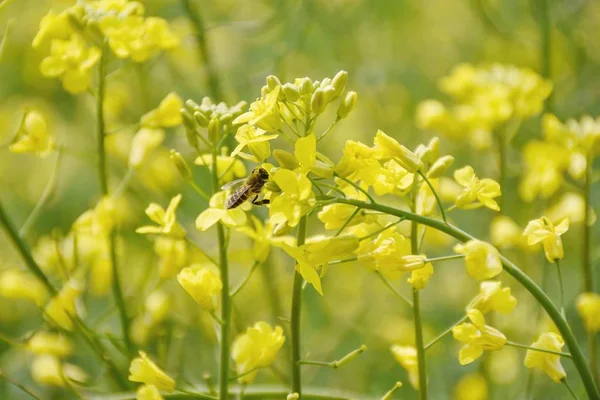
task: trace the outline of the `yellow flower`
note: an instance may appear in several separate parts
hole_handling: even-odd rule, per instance
[[[567,120],[564,124],[553,114],[545,114],[542,120],[542,126],[546,140],[558,144],[572,152],[571,159],[571,166],[569,171],[574,178],[581,178],[586,166],[586,161],[588,157],[591,159],[600,153],[600,117],[595,119],[587,115],[582,117],[579,121],[572,119]],[[577,158],[581,158],[584,162],[579,167],[572,164],[578,163]]]
[[[239,383],[248,384],[253,381],[259,368],[266,368],[272,364],[276,355],[281,348],[285,341],[282,328],[277,326],[273,329],[270,325],[265,322],[259,321],[252,327],[248,328],[245,333],[238,336],[233,342],[231,351],[233,359],[236,365],[236,369],[237,375],[245,375],[237,379]]]
[[[467,310],[472,309],[478,309],[483,314],[494,311],[507,315],[513,310],[517,303],[517,301],[515,297],[511,295],[511,289],[507,287],[502,288],[501,282],[497,281],[485,281],[480,283],[480,293],[474,298],[473,298],[467,307]]]
[[[79,34],[73,34],[68,40],[54,39],[51,45],[50,55],[43,59],[40,65],[40,70],[43,76],[54,78],[61,78],[64,89],[73,94],[77,94],[86,91],[90,84],[90,76],[92,67],[99,61],[101,52],[97,47],[87,47],[84,39]]]
[[[168,237],[158,237],[154,243],[154,250],[159,258],[159,269],[161,278],[165,279],[173,276],[187,263],[187,249],[185,240]]]
[[[30,300],[39,306],[43,306],[48,298],[48,293],[45,286],[36,278],[32,275],[24,271],[20,271],[13,269],[9,269],[1,272],[0,275],[0,296],[6,298]]]
[[[249,210],[251,206],[247,202],[236,208],[230,209],[225,209],[227,194],[225,191],[220,191],[212,196],[209,202],[209,208],[200,213],[195,222],[198,230],[203,231],[207,230],[218,222],[220,222],[230,227],[238,227],[243,225],[246,223],[247,217],[245,211]]]
[[[88,234],[95,236],[108,236],[116,223],[116,206],[115,201],[112,197],[104,196],[97,204],[93,210],[89,210],[83,213],[73,224],[73,228],[76,232]]]
[[[379,150],[370,147],[360,142],[346,140],[343,155],[336,167],[336,172],[339,176],[348,178],[352,180],[363,180],[369,182],[375,181],[380,170],[381,166],[375,157],[379,154]]]
[[[484,376],[479,373],[469,373],[471,374],[464,375],[458,382],[455,388],[454,400],[488,400],[488,384]]]
[[[256,126],[268,132],[275,131],[281,128],[281,119],[279,109],[279,105],[277,100],[280,92],[280,86],[277,86],[265,96],[257,100],[250,105],[250,111],[242,114],[233,121],[233,124],[242,124],[247,123],[250,125]]]
[[[420,268],[414,269],[411,273],[411,277],[407,280],[409,284],[411,284],[413,288],[418,289],[423,289],[426,287],[429,280],[434,272],[433,267],[431,263],[426,263]]]
[[[99,296],[108,293],[108,292],[113,281],[113,272],[112,265],[109,254],[107,252],[103,254],[98,254],[92,262],[90,269],[90,292],[95,295]]]
[[[415,347],[411,346],[404,346],[394,345],[391,347],[391,351],[394,357],[407,372],[408,373],[409,381],[415,390],[419,390],[419,381],[418,366],[417,351]]]
[[[164,130],[155,128],[149,128],[143,127],[134,135],[129,156],[129,167],[138,167],[142,165],[152,151],[159,147],[163,143],[165,136]]]
[[[600,331],[600,295],[596,293],[588,292],[580,294],[577,298],[577,309],[579,314],[584,322],[587,331],[593,334]]]
[[[560,362],[560,356],[558,355],[532,350],[527,350],[524,363],[527,368],[538,368],[542,370],[554,381],[558,383],[567,376],[563,368]],[[531,347],[558,352],[561,352],[564,345],[564,341],[560,335],[553,333],[542,333],[539,337],[537,341],[532,344]]]
[[[458,208],[472,209],[484,206],[493,210],[498,211],[499,207],[494,198],[499,197],[501,193],[500,185],[494,180],[485,178],[480,180],[475,174],[473,167],[466,166],[454,172],[454,180],[465,188],[455,201]]]
[[[45,317],[52,323],[57,325],[62,328],[69,331],[73,329],[73,318],[77,318],[76,302],[83,291],[82,284],[72,279],[66,284],[56,296],[51,299],[45,307],[44,312]]]
[[[324,267],[331,261],[347,258],[353,255],[358,248],[358,239],[354,236],[340,236],[328,238],[327,237],[317,236],[307,240],[305,244],[298,247],[293,247],[282,243],[283,249],[292,257],[296,260],[297,264],[296,268],[298,271],[308,283],[312,284],[319,294],[323,295],[321,284],[321,278],[316,269],[322,266]],[[320,273],[324,275],[324,268]]]
[[[179,272],[177,279],[180,284],[184,289],[202,309],[210,313],[214,312],[216,308],[216,297],[221,293],[222,287],[222,283],[217,273],[212,268],[206,267],[193,266],[184,269]]]
[[[137,389],[136,394],[136,400],[164,400],[160,393],[156,386],[152,385],[142,385]]]
[[[294,154],[299,163],[300,170],[306,174],[311,171],[316,175],[325,178],[331,178],[333,174],[333,163],[324,156],[316,151],[316,146],[317,142],[314,133],[312,133],[296,140]],[[325,160],[326,162],[320,161]]]
[[[253,239],[253,246],[252,251],[254,260],[257,262],[262,263],[266,261],[270,253],[271,247],[282,247],[283,245],[294,246],[295,244],[295,238],[292,236],[274,236],[273,228],[271,221],[267,221],[264,225],[259,219],[254,216],[250,216],[253,222],[254,230],[248,226],[244,226],[238,229],[238,231],[243,233]]]
[[[325,206],[318,214],[318,217],[321,222],[324,223],[325,229],[331,230],[332,229],[339,229],[347,222],[356,210],[356,207],[345,204],[333,204]],[[364,210],[359,210],[346,225],[348,227],[354,226],[364,222],[365,223],[371,223],[376,220],[376,216],[367,214]]]
[[[542,218],[530,221],[524,231],[523,235],[527,237],[529,245],[534,245],[541,242],[543,246],[547,260],[553,263],[558,259],[562,259],[564,256],[564,251],[562,241],[560,237],[563,234],[569,229],[569,220],[567,217],[556,226],[546,217],[542,217]]]
[[[503,249],[507,249],[517,247],[524,250],[534,250],[527,243],[526,238],[523,237],[522,233],[522,229],[514,220],[507,216],[500,215],[493,218],[490,227],[490,240],[493,245]]]
[[[31,46],[35,49],[39,49],[46,46],[54,39],[66,40],[72,35],[73,31],[69,22],[68,17],[66,12],[62,12],[58,15],[54,10],[50,10],[41,20],[39,25],[39,29],[34,38]]]
[[[471,240],[462,244],[458,244],[454,246],[454,252],[461,254],[465,254],[465,262],[469,275],[478,280],[490,279],[496,276],[502,272],[502,263],[500,259],[500,255],[497,249],[488,243],[477,240]]]
[[[27,344],[28,350],[35,354],[49,354],[61,358],[68,357],[72,352],[73,347],[71,342],[68,338],[61,334],[47,332],[45,331],[38,331],[30,338]]]
[[[136,229],[136,232],[142,234],[161,234],[177,238],[181,238],[185,235],[185,231],[179,224],[176,219],[176,211],[182,199],[182,195],[180,194],[172,198],[166,210],[156,203],[151,203],[145,210],[146,215],[159,226],[144,226]]]
[[[361,242],[359,252],[359,261],[369,268],[379,272],[389,279],[398,279],[404,272],[424,267],[424,256],[417,255],[413,256],[411,253],[410,239],[396,232],[394,228],[389,228],[378,235],[375,239]]]
[[[173,127],[182,124],[182,119],[180,110],[183,106],[183,102],[179,96],[175,92],[171,92],[160,102],[159,106],[142,116],[140,122],[142,127],[159,128]]]
[[[243,158],[258,163],[264,162],[271,155],[271,149],[269,141],[278,137],[278,134],[267,135],[265,130],[251,125],[244,125],[237,129],[235,137],[236,141],[240,144],[231,152],[231,157],[238,155]],[[240,152],[247,146],[252,155]]]
[[[72,364],[61,364],[59,358],[52,355],[42,355],[34,358],[31,367],[31,374],[34,381],[39,384],[45,385],[62,387],[67,386],[67,381],[84,382],[88,379],[88,375],[83,370],[77,366]]]
[[[485,325],[485,320],[481,311],[475,309],[467,310],[467,315],[471,323],[464,323],[454,327],[452,330],[454,338],[459,341],[465,343],[460,351],[459,358],[460,365],[465,365],[471,363],[481,356],[484,350],[492,351],[501,350],[507,341],[505,336],[499,331],[489,326]]]
[[[311,208],[315,204],[315,200],[310,180],[303,174],[285,169],[278,169],[272,176],[272,181],[276,183],[282,192],[271,198],[270,211],[270,218],[273,224],[286,224],[294,228],[298,223],[301,217],[305,215]]]
[[[159,390],[165,391],[171,393],[174,389],[176,382],[151,361],[144,352],[140,351],[138,357],[132,360],[129,369],[130,374],[128,378],[130,381],[143,383],[147,385],[154,385]]]
[[[236,178],[246,177],[247,173],[243,161],[232,156],[227,156],[221,155],[217,157],[217,174],[221,177],[221,181],[225,182],[229,182]],[[196,165],[207,166],[212,171],[212,154],[204,154],[196,158],[194,162]]]
[[[569,162],[569,156],[567,151],[563,147],[556,144],[539,141],[531,141],[522,148],[522,153],[525,164],[525,170],[522,181],[519,186],[519,194],[522,199],[527,202],[531,202],[539,195],[543,198],[548,198],[554,194],[560,187],[564,181],[563,172],[568,166]]]
[[[562,195],[559,200],[546,210],[545,215],[552,221],[559,221],[568,218],[570,223],[579,223],[584,222],[586,207],[584,198],[581,194],[574,192],[567,192]],[[592,207],[588,207],[589,217],[590,221],[587,222],[591,226],[596,221],[596,215]]]
[[[12,142],[9,146],[9,151],[16,153],[36,153],[42,156],[46,155],[54,149],[55,145],[54,137],[48,130],[46,120],[40,112],[33,110],[27,110],[24,116],[20,126]]]
[[[399,144],[396,140],[379,130],[374,139],[374,146],[381,151],[381,158],[386,159],[393,159],[400,164],[403,168],[412,173],[416,172],[423,169],[424,165],[417,155],[412,152],[404,146]]]

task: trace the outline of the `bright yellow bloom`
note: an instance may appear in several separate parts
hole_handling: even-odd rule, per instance
[[[524,363],[527,368],[538,368],[542,370],[554,381],[558,383],[567,376],[563,368],[560,362],[560,356],[553,354],[532,350],[527,350]],[[560,335],[553,333],[542,333],[539,337],[537,341],[532,344],[531,347],[553,351],[557,352],[561,352],[564,345],[564,341]]]
[[[174,389],[175,385],[175,381],[170,377],[148,358],[145,352],[139,351],[139,357],[132,360],[129,369],[130,374],[128,378],[130,381],[143,383],[147,385],[154,385],[159,390],[165,391],[171,393]]]
[[[244,226],[238,229],[238,231],[243,233],[254,240],[252,249],[253,257],[256,262],[262,263],[266,261],[270,253],[271,247],[282,247],[283,245],[294,246],[295,244],[295,238],[292,236],[275,236],[273,231],[274,231],[271,221],[267,220],[264,225],[259,219],[254,216],[250,216],[253,222],[254,230],[248,226]]]
[[[250,125],[256,126],[268,132],[276,131],[280,128],[282,123],[280,115],[278,99],[281,87],[277,86],[265,96],[257,100],[250,105],[250,111],[247,112],[237,117],[233,122],[233,124],[242,124],[247,123]]]
[[[146,160],[152,151],[159,147],[163,143],[165,136],[164,129],[150,128],[143,127],[137,132],[133,138],[129,158],[129,167],[140,167]]]
[[[368,183],[376,180],[377,175],[382,168],[376,158],[380,150],[370,147],[362,143],[351,140],[346,140],[342,157],[336,167],[336,173],[340,176],[345,177],[354,181],[358,180],[362,180]]]
[[[600,331],[600,294],[589,292],[581,293],[577,298],[577,309],[579,314],[584,322],[587,331],[593,334]]]
[[[286,224],[294,228],[298,223],[301,217],[305,215],[312,207],[315,203],[315,200],[311,182],[304,174],[284,169],[279,169],[271,176],[272,181],[276,183],[282,192],[277,194],[273,193],[270,206],[270,218],[273,224]]]
[[[31,367],[31,374],[34,381],[39,384],[44,385],[63,387],[68,386],[66,381],[71,380],[77,382],[84,382],[88,380],[88,376],[82,369],[75,365],[71,364],[61,364],[59,358],[52,355],[42,355],[34,358]]]
[[[173,276],[179,272],[187,262],[187,247],[185,242],[183,239],[179,239],[161,236],[156,239],[154,243],[154,250],[159,258],[159,269],[161,278],[165,279]]]
[[[467,315],[471,323],[464,323],[454,327],[452,330],[454,338],[459,341],[465,343],[460,351],[459,358],[460,365],[465,365],[471,363],[481,356],[484,350],[492,351],[501,350],[507,341],[505,336],[499,331],[489,326],[485,325],[485,320],[483,314],[478,309],[472,309],[467,311]]]
[[[84,39],[78,34],[73,34],[68,40],[54,39],[51,46],[50,55],[43,59],[40,65],[40,70],[43,76],[54,78],[61,78],[64,89],[73,94],[77,94],[86,91],[90,84],[91,68],[99,61],[101,52],[97,47],[88,47]]]
[[[423,256],[413,256],[411,253],[410,239],[396,232],[394,228],[389,228],[378,235],[375,239],[362,241],[360,244],[359,255],[359,261],[369,268],[379,272],[389,279],[398,279],[405,272],[424,267]]]
[[[301,171],[305,173],[312,172],[316,175],[325,178],[331,178],[333,174],[333,163],[324,156],[316,151],[317,140],[315,135],[312,133],[296,140],[294,153],[295,157],[298,161]]]
[[[236,178],[246,177],[247,173],[243,161],[232,156],[219,155],[217,158],[217,173],[221,178],[221,182],[229,182]],[[195,159],[194,164],[202,166],[206,166],[212,171],[212,154],[203,154]]]
[[[172,127],[182,124],[182,119],[180,110],[183,106],[183,102],[179,96],[175,92],[171,92],[160,102],[158,107],[154,109],[142,116],[140,122],[143,127],[158,128],[163,128]]]
[[[424,289],[427,285],[428,282],[432,276],[434,272],[433,267],[431,263],[426,263],[420,268],[414,269],[411,273],[411,277],[407,281],[413,288],[418,289]],[[414,257],[419,257],[418,255]]]
[[[116,206],[115,201],[112,197],[104,196],[97,204],[93,210],[89,210],[85,212],[74,222],[73,227],[76,232],[81,233],[89,234],[93,236],[107,237],[110,233],[116,223]]]
[[[391,351],[394,357],[407,372],[408,373],[409,381],[415,390],[419,390],[419,381],[418,366],[417,351],[415,347],[411,346],[405,346],[393,345],[391,347]]]
[[[0,296],[5,298],[30,300],[39,306],[43,306],[48,298],[48,293],[45,286],[36,278],[28,272],[15,270],[16,269],[9,269],[7,270],[3,270],[0,274]]]
[[[455,388],[454,400],[488,400],[488,384],[484,376],[479,373],[469,373],[471,374],[464,375],[458,382]]]
[[[20,126],[12,142],[9,146],[9,151],[16,153],[36,153],[42,156],[46,155],[54,149],[55,145],[55,141],[53,136],[48,130],[46,120],[40,112],[33,110],[27,110],[24,116]]]
[[[49,354],[61,358],[68,357],[72,352],[73,347],[71,341],[65,336],[61,334],[47,332],[45,331],[38,331],[30,338],[27,344],[28,350],[35,354]]]
[[[562,259],[564,256],[564,251],[562,241],[560,237],[563,234],[569,229],[569,220],[567,217],[556,226],[546,217],[542,217],[542,218],[530,221],[524,231],[523,235],[527,237],[529,245],[534,245],[541,242],[543,246],[547,260],[553,263],[558,259]]]
[[[322,296],[321,278],[316,268],[325,267],[328,263],[334,260],[339,260],[350,257],[355,253],[358,248],[358,239],[354,236],[340,236],[328,238],[319,236],[308,239],[305,244],[299,247],[294,247],[284,244],[282,246],[287,253],[296,260],[297,264],[296,268],[306,281],[311,284]],[[324,270],[322,270],[320,275],[324,275]]]
[[[194,266],[182,269],[177,276],[177,280],[184,289],[196,302],[202,309],[210,313],[214,312],[216,308],[216,298],[221,293],[222,287],[222,283],[217,273],[211,267],[205,267]]]
[[[220,191],[212,196],[209,202],[209,208],[200,213],[195,222],[198,230],[203,231],[207,230],[218,222],[220,222],[230,227],[238,227],[243,225],[246,223],[247,217],[245,211],[248,211],[251,207],[249,203],[247,202],[236,208],[230,209],[225,209],[227,194],[225,191]]]
[[[517,303],[516,298],[511,293],[511,289],[507,287],[502,288],[502,283],[498,281],[484,281],[480,283],[480,291],[478,295],[472,299],[466,309],[478,309],[483,314],[494,311],[507,315],[513,310]]]
[[[64,286],[58,294],[49,301],[44,310],[44,315],[49,322],[69,331],[73,329],[73,318],[77,318],[76,301],[83,292],[83,288],[82,284],[72,279]]]
[[[423,163],[418,156],[404,146],[399,144],[396,140],[379,130],[374,139],[374,146],[381,151],[381,158],[386,159],[394,159],[403,168],[412,173],[416,172],[424,167]]]
[[[259,321],[252,327],[248,328],[245,333],[240,335],[234,340],[231,350],[232,357],[236,365],[236,371],[238,375],[246,374],[238,379],[238,383],[248,384],[253,381],[259,368],[265,368],[271,365],[274,361],[276,355],[283,345],[285,341],[282,328],[277,326],[273,329],[270,325],[265,322]]]
[[[496,276],[502,272],[502,263],[500,259],[500,255],[497,249],[488,243],[477,240],[471,240],[465,243],[454,245],[454,252],[461,254],[465,254],[465,262],[469,275],[475,279],[480,280],[490,279]]]
[[[322,209],[318,214],[319,219],[328,230],[341,228],[350,218],[356,210],[356,207],[345,204],[334,204],[323,207]],[[358,210],[358,211],[346,226],[349,227],[357,225],[361,223],[371,223],[376,220],[376,216],[367,214],[364,210]]]
[[[500,185],[494,180],[486,178],[480,180],[476,175],[472,167],[466,166],[454,172],[454,180],[465,188],[456,200],[457,207],[467,209],[472,209],[484,206],[493,210],[498,211],[499,207],[494,198],[499,197],[501,193]]]
[[[258,163],[264,162],[271,155],[271,149],[269,141],[277,138],[279,134],[266,134],[266,131],[251,125],[244,125],[237,129],[235,137],[236,141],[240,144],[230,153],[232,157],[238,155],[243,158]],[[252,155],[241,152],[247,146]]]
[[[145,210],[146,215],[159,226],[144,226],[136,229],[136,232],[142,234],[161,234],[177,238],[181,238],[186,234],[182,226],[176,221],[176,211],[182,199],[182,195],[180,194],[172,198],[166,210],[156,203],[151,203]]]
[[[152,385],[142,385],[137,389],[136,394],[136,400],[162,400],[164,399],[161,395],[159,391],[156,386]]]
[[[73,31],[69,22],[68,17],[66,12],[62,12],[58,15],[54,10],[50,10],[41,20],[39,25],[39,29],[34,38],[31,46],[35,49],[39,49],[48,45],[54,39],[66,40],[72,35]]]

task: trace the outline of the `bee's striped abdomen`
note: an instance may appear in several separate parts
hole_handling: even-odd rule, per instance
[[[233,209],[238,207],[242,204],[249,198],[252,193],[252,186],[247,186],[231,194],[227,199],[225,207],[227,209]]]

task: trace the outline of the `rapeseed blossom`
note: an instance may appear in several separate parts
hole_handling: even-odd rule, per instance
[[[136,232],[142,234],[160,234],[177,238],[183,237],[185,233],[184,229],[179,224],[176,219],[176,211],[182,199],[182,195],[180,194],[172,198],[166,210],[156,203],[152,203],[146,208],[145,213],[158,226],[143,226],[136,229]]]
[[[145,352],[140,351],[139,356],[131,361],[129,369],[129,380],[133,382],[139,382],[148,385],[154,385],[159,390],[165,391],[171,393],[174,389],[175,385],[175,381],[162,370],[149,358]]]
[[[498,250],[488,243],[478,240],[471,240],[465,243],[455,245],[454,250],[456,253],[465,255],[465,262],[469,275],[475,279],[480,280],[490,279],[496,276],[502,272],[502,264]]]
[[[600,331],[600,294],[589,292],[584,292],[578,296],[576,302],[577,310],[584,323],[585,327],[589,333],[594,334]]]
[[[311,182],[303,173],[291,171],[286,169],[278,169],[271,175],[271,180],[281,189],[281,193],[272,193],[269,211],[271,221],[275,224],[286,224],[292,227],[297,226],[301,217],[305,215],[315,203],[315,200]]]
[[[33,110],[27,110],[25,114],[18,130],[9,146],[9,151],[16,153],[35,153],[41,156],[45,156],[55,148],[55,141],[53,136],[48,127],[45,117],[39,111]]]
[[[524,364],[527,368],[537,368],[543,371],[554,381],[558,383],[567,376],[560,362],[560,355],[543,352],[530,349],[526,353]],[[564,345],[564,341],[560,335],[553,333],[542,333],[539,337],[537,341],[532,344],[531,347],[557,352],[561,352]]]
[[[252,254],[255,261],[261,263],[266,261],[270,253],[272,247],[281,247],[284,245],[294,247],[296,239],[294,237],[285,235],[279,236],[274,235],[274,228],[272,222],[268,221],[264,224],[257,218],[255,216],[251,216],[253,228],[249,226],[243,226],[237,229],[240,232],[246,235],[253,240]]]
[[[475,309],[467,310],[467,316],[471,322],[458,325],[451,329],[455,339],[464,343],[459,355],[459,361],[461,365],[469,364],[481,356],[484,350],[493,351],[502,349],[507,341],[506,337],[499,331],[485,324],[485,320],[481,311]]]
[[[212,268],[208,267],[193,266],[182,269],[177,276],[177,280],[184,289],[202,309],[210,313],[214,312],[217,304],[216,299],[222,289],[222,282],[218,275]]]
[[[408,373],[409,381],[415,390],[419,390],[419,379],[418,368],[417,349],[413,346],[406,346],[394,345],[391,347],[391,351],[394,357],[407,372]]]
[[[530,221],[522,234],[527,237],[529,245],[534,245],[538,243],[542,243],[547,260],[552,263],[564,257],[564,251],[562,241],[560,237],[563,234],[569,229],[569,219],[565,217],[559,224],[555,225],[546,217],[542,217],[542,218]]]
[[[247,220],[246,212],[250,209],[249,203],[245,203],[236,208],[230,209],[225,208],[227,196],[226,192],[221,191],[212,196],[209,202],[209,207],[201,213],[196,220],[196,226],[198,230],[203,231],[207,230],[218,222],[220,222],[229,227],[239,227],[245,224]]]
[[[484,281],[480,283],[480,291],[478,295],[472,299],[466,309],[478,309],[483,314],[494,311],[507,315],[513,310],[517,303],[516,298],[511,293],[511,289],[508,287],[502,287],[502,283],[498,281]]]
[[[495,211],[499,211],[499,207],[494,198],[499,197],[501,193],[500,185],[495,181],[489,178],[479,179],[476,175],[472,167],[466,166],[454,172],[454,178],[458,184],[464,187],[463,192],[456,198],[456,206],[460,208],[471,209],[478,208],[484,206]]]
[[[49,322],[66,330],[73,330],[74,323],[74,319],[78,318],[76,306],[76,301],[83,292],[83,287],[81,283],[73,279],[67,282],[57,295],[50,299],[44,309],[44,315]]]
[[[253,327],[249,327],[244,334],[239,335],[233,342],[232,347],[232,357],[235,363],[236,372],[239,377],[238,382],[245,384],[251,383],[255,379],[258,369],[269,367],[274,361],[277,354],[283,345],[285,341],[282,328],[277,325],[274,329],[266,322],[261,321],[256,323]]]

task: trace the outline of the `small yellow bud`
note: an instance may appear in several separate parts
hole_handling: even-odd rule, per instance
[[[209,123],[208,128],[208,135],[209,139],[212,143],[216,143],[219,139],[220,137],[220,133],[221,129],[219,120],[215,118],[212,118]]]
[[[219,117],[219,120],[222,125],[226,125],[231,123],[233,119],[233,117],[231,113],[225,113]]]
[[[179,172],[184,180],[190,179],[192,175],[191,171],[183,158],[180,153],[172,149],[170,151],[170,158],[173,162]]]
[[[285,83],[282,87],[283,92],[287,100],[291,102],[295,102],[300,96],[300,90],[294,85],[290,83]]]
[[[201,110],[201,106],[197,104],[194,100],[190,99],[189,99],[185,101],[185,105],[187,109],[191,112],[199,111]]]
[[[185,108],[181,108],[180,111],[182,117],[182,121],[185,127],[191,129],[189,130],[195,131],[196,127],[192,113]]]
[[[311,98],[311,108],[315,115],[319,115],[323,113],[327,105],[326,97],[324,89],[318,88],[320,89],[315,90]]]
[[[167,392],[173,392],[175,385],[175,381],[151,361],[144,352],[140,351],[139,356],[131,361],[129,372],[130,374],[128,379],[133,382],[138,382],[156,386],[157,389],[166,391]]]
[[[340,96],[341,96],[345,89],[348,76],[348,75],[347,71],[341,70],[335,76],[332,80],[331,83],[334,89],[333,97],[331,98],[336,98]]]
[[[352,112],[356,105],[358,96],[356,92],[351,91],[346,94],[346,96],[340,104],[337,111],[337,115],[339,119],[344,119]]]
[[[202,127],[208,127],[209,125],[209,121],[205,114],[200,111],[195,111],[193,115],[194,118],[198,124]]]
[[[274,90],[277,86],[281,86],[281,82],[277,76],[273,75],[269,75],[266,79],[266,81],[269,91],[270,91]]]
[[[443,175],[444,172],[452,165],[454,161],[454,157],[450,155],[447,155],[440,158],[432,165],[427,174],[427,178],[433,179],[438,178]]]
[[[302,95],[306,95],[310,94],[314,91],[311,79],[307,77],[298,80],[298,86],[300,87],[300,91]]]

